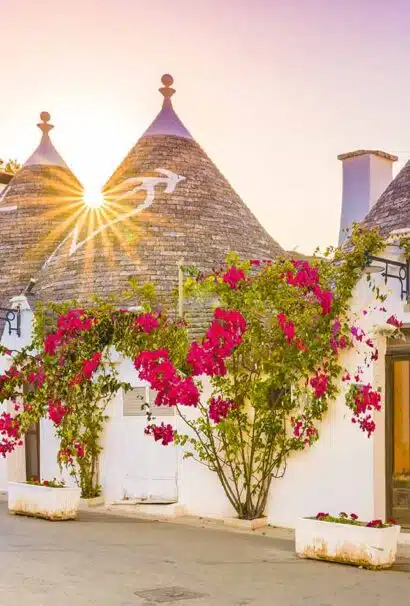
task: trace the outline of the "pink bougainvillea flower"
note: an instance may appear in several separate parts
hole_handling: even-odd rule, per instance
[[[397,328],[401,328],[403,326],[403,322],[399,321],[395,315],[391,315],[387,320],[386,323],[391,325]]]
[[[280,312],[277,316],[278,323],[287,342],[291,343],[295,337],[296,334],[295,325],[292,321],[288,320],[284,312]]]
[[[365,385],[359,385],[351,386],[350,396],[347,401],[349,406],[353,412],[352,423],[357,423],[362,431],[366,433],[369,437],[374,433],[376,426],[371,414],[373,410],[380,411],[381,409],[381,396],[380,392],[373,390],[370,384]]]
[[[379,357],[378,349],[374,349],[373,353],[372,351],[371,360],[373,361],[377,361]]]
[[[332,326],[331,331],[333,335],[335,335],[339,332],[341,328],[341,324],[340,324],[339,320],[335,320],[335,321]]]
[[[308,352],[309,350],[305,343],[304,342],[301,338],[297,337],[295,340],[295,343],[298,350],[301,351]]]
[[[358,519],[358,515],[354,513],[351,513],[350,516],[352,520],[356,520]]]
[[[135,321],[135,326],[141,329],[144,333],[149,334],[153,332],[154,330],[158,328],[159,324],[158,320],[153,314],[149,313],[145,313],[138,316]]]
[[[57,327],[63,331],[63,333],[77,333],[90,330],[95,323],[95,319],[91,316],[87,316],[85,309],[72,309],[67,312],[59,316],[57,323]]]
[[[302,433],[303,422],[300,420],[296,421],[293,428],[293,435],[296,437],[300,437]]]
[[[67,448],[62,448],[58,453],[58,459],[66,463],[71,464],[73,463],[73,452],[71,449]]]
[[[44,350],[46,354],[51,355],[55,355],[57,348],[60,344],[61,342],[62,334],[59,334],[55,333],[57,334],[50,334],[45,338],[44,345]]]
[[[342,380],[343,382],[350,381],[351,379],[350,375],[348,372],[342,376]]]
[[[365,332],[360,328],[353,326],[352,326],[350,330],[351,334],[354,336],[357,341],[362,342],[365,335]]]
[[[191,366],[194,377],[203,374],[210,376],[224,376],[226,373],[226,365],[225,367],[224,359],[219,356],[215,355],[212,347],[206,348],[194,341],[191,345],[187,355],[187,362]]]
[[[149,435],[153,435],[155,441],[160,441],[165,446],[174,441],[175,433],[173,427],[169,424],[165,425],[162,421],[161,425],[148,425],[145,429],[145,434]]]
[[[74,445],[75,451],[76,449],[76,454],[78,458],[83,458],[85,454],[85,449],[83,444],[79,443],[75,443]]]
[[[62,404],[61,401],[48,401],[48,411],[49,419],[53,421],[56,426],[60,425],[64,417],[68,414],[70,409]]]
[[[199,392],[197,387],[191,377],[182,378],[178,375],[177,371],[168,357],[168,351],[165,349],[150,351],[145,351],[138,355],[134,361],[134,365],[139,374],[140,378],[149,382],[150,386],[158,392],[155,401],[156,405],[175,406],[179,404],[187,406],[196,406],[199,401]]]
[[[84,360],[83,365],[82,371],[85,378],[90,379],[99,366],[102,358],[101,352],[95,352],[91,358]]]
[[[333,300],[333,294],[329,291],[322,290],[318,285],[314,290],[314,293],[318,301],[322,308],[322,315],[327,315],[331,313],[332,306]]]
[[[41,369],[37,372],[33,372],[29,373],[28,377],[28,381],[29,383],[34,385],[39,388],[41,388],[44,382],[45,378],[45,374],[43,369]]]
[[[224,400],[220,395],[216,398],[211,398],[209,405],[209,416],[214,423],[218,423],[225,419],[232,410],[236,408],[236,404],[231,400]]]
[[[16,417],[12,417],[9,413],[3,412],[0,416],[0,434],[3,436],[0,442],[0,453],[5,459],[6,455],[14,451],[16,447],[22,445],[22,441],[20,435],[20,420]]]
[[[231,287],[229,288],[235,289],[238,287],[238,283],[245,280],[246,278],[244,271],[233,266],[227,270],[223,276],[223,281]]]
[[[217,308],[214,312],[214,317],[203,341],[201,345],[194,341],[191,345],[187,357],[187,362],[191,366],[194,376],[205,374],[212,376],[222,376],[226,374],[226,367],[224,361],[242,342],[242,338],[246,328],[246,322],[242,314],[234,310],[228,310],[221,308]]]
[[[309,382],[315,393],[315,397],[319,399],[326,394],[327,389],[328,385],[328,378],[326,373],[321,372],[317,371],[315,375],[311,378]]]
[[[296,272],[288,271],[286,274],[286,279],[287,283],[295,286],[304,288],[309,289],[314,289],[318,285],[319,281],[319,276],[317,268],[312,268],[308,262],[304,261],[295,260],[291,262],[296,270]]]

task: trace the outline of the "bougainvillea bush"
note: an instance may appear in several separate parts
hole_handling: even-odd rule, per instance
[[[36,311],[35,336],[32,346],[13,356],[12,366],[0,379],[0,401],[12,401],[14,412],[3,413],[0,419],[1,450],[4,455],[17,447],[30,423],[44,417],[51,418],[60,441],[59,461],[68,467],[81,487],[83,496],[94,496],[99,493],[98,474],[99,441],[104,424],[107,403],[119,389],[130,390],[130,385],[120,381],[111,357],[113,351],[133,359],[136,371],[156,392],[157,406],[175,406],[180,416],[179,432],[171,424],[157,423],[149,411],[145,433],[164,446],[174,443],[184,446],[185,456],[191,456],[216,473],[227,497],[240,518],[253,519],[263,515],[272,477],[283,474],[290,454],[308,448],[319,439],[319,423],[342,384],[346,386],[346,402],[352,413],[352,421],[370,436],[374,430],[373,411],[380,408],[380,394],[370,385],[361,385],[361,368],[348,372],[340,362],[340,353],[353,346],[365,347],[367,365],[379,355],[372,341],[349,314],[349,300],[369,254],[375,254],[383,245],[378,233],[355,227],[348,250],[329,249],[309,262],[283,258],[275,261],[251,260],[242,263],[234,254],[229,256],[225,266],[205,275],[194,268],[186,268],[185,297],[217,301],[209,326],[200,340],[189,340],[189,320],[172,319],[159,308],[153,287],[133,285],[132,296],[138,296],[141,310],[120,309],[115,301],[96,300],[81,308],[75,303],[63,306],[51,305]],[[210,383],[210,397],[201,398],[204,382]],[[384,299],[377,288],[373,287],[375,301]],[[187,407],[196,410],[196,415],[186,414]]]

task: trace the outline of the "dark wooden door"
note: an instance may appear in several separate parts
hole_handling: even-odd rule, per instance
[[[386,356],[386,477],[387,499],[387,516],[394,519],[401,525],[410,526],[410,353],[396,353]]]

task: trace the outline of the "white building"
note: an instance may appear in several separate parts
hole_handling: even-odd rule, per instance
[[[204,266],[222,260],[227,250],[236,250],[245,258],[259,258],[277,255],[281,249],[264,231],[196,143],[176,115],[170,103],[170,80],[166,78],[161,91],[165,99],[161,112],[108,182],[108,193],[127,179],[134,179],[133,207],[124,206],[124,214],[133,211],[137,237],[132,253],[119,247],[114,239],[102,237],[102,232],[109,232],[110,226],[92,233],[88,242],[80,230],[61,233],[59,242],[50,241],[47,253],[35,268],[32,262],[24,276],[26,284],[12,279],[13,292],[8,291],[9,307],[20,304],[21,330],[19,335],[14,324],[5,326],[2,342],[15,350],[30,341],[31,307],[35,298],[57,300],[82,298],[91,292],[117,291],[125,277],[138,272],[143,279],[155,277],[164,291],[174,284],[176,263],[180,258]],[[374,328],[384,326],[387,314],[375,309],[366,316],[361,324],[371,332],[379,350],[379,359],[366,369],[362,380],[382,388],[384,407],[376,417],[377,430],[370,440],[352,425],[342,392],[321,425],[321,439],[312,448],[291,457],[284,477],[273,481],[266,513],[270,524],[292,526],[299,515],[313,515],[320,511],[354,511],[364,519],[393,517],[403,524],[410,520],[410,342],[392,343]],[[163,448],[144,436],[145,416],[136,403],[137,391],[149,389],[137,379],[131,360],[118,360],[121,376],[132,383],[136,392],[125,395],[119,393],[109,407],[109,418],[103,439],[100,479],[107,503],[129,498],[172,503],[194,515],[223,517],[234,514],[215,476],[190,459],[184,460],[179,449],[172,447]],[[365,220],[366,224],[377,225],[397,243],[394,231],[410,229],[410,162],[392,182],[391,166],[397,157],[378,151],[361,150],[340,156],[343,163],[343,196],[341,229],[348,227],[352,220]],[[42,421],[26,439],[25,446],[0,463],[0,489],[7,490],[7,480],[23,480],[33,472],[47,478],[59,475],[56,459],[57,445],[50,421]],[[389,290],[388,311],[410,326],[410,310],[406,299],[409,289],[407,267],[402,251],[392,244],[381,256],[403,264],[403,280],[388,278],[385,288]],[[36,164],[26,165],[24,179],[27,189],[32,168],[38,176],[48,170],[48,187],[53,180],[52,172],[69,184],[72,208],[78,209],[79,201],[75,192],[79,185],[55,149],[49,147]],[[364,276],[356,287],[351,310],[360,311],[371,303],[371,294]],[[12,207],[26,202],[27,196],[16,175],[15,179],[20,189],[10,193],[16,197],[2,202]],[[356,352],[345,353],[344,366],[353,371],[362,360]],[[33,293],[22,299],[11,299],[22,294],[31,276],[37,280]],[[86,277],[82,271],[93,250],[107,254],[97,254]],[[51,195],[43,183],[41,194],[46,205]],[[382,275],[373,274],[380,284],[385,285]],[[61,212],[67,219],[67,205],[61,205]],[[398,266],[391,265],[389,272],[397,274]],[[224,231],[227,216],[232,228]],[[158,272],[158,258],[165,269]],[[4,237],[0,230],[0,253]],[[54,195],[52,204],[60,204]],[[141,225],[148,230],[141,235]],[[10,362],[2,359],[3,368]],[[13,209],[4,214],[12,217]]]

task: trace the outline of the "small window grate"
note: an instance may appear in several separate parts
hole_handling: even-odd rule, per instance
[[[148,409],[144,404],[149,404],[150,408],[150,411],[154,417],[164,417],[175,416],[175,407],[159,406],[155,405],[156,392],[148,387],[141,386],[133,389],[128,392],[123,394],[123,416],[146,416]]]

